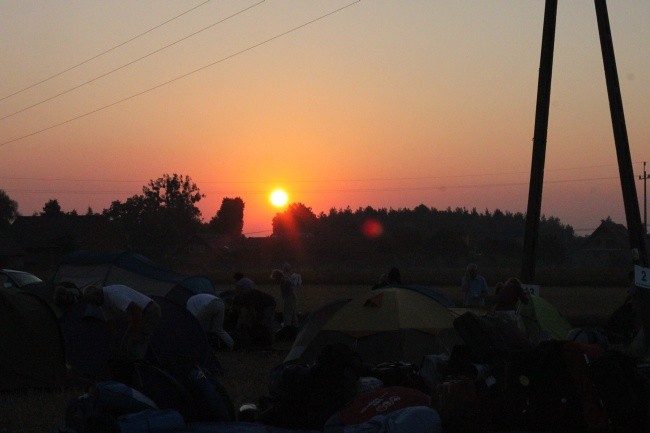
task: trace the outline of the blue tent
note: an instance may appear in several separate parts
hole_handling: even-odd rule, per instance
[[[180,304],[184,305],[184,301],[191,295],[201,293],[215,293],[215,288],[209,279],[199,276],[189,276],[175,272],[164,267],[139,254],[126,251],[101,251],[79,250],[65,257],[61,262],[52,279],[52,285],[65,281],[71,282],[81,288],[93,284],[105,285],[116,284],[124,284],[149,296],[166,296]]]
[[[66,358],[71,367],[84,376],[96,379],[105,379],[112,378],[111,363],[117,359],[116,350],[126,329],[125,323],[118,323],[115,335],[110,335],[108,326],[99,308],[85,302],[81,301],[66,309],[59,319],[64,341]],[[150,349],[147,355],[149,361],[166,368],[172,368],[176,366],[198,365],[217,373],[223,369],[209,345],[205,333],[194,316],[185,308],[164,297],[152,296],[161,308],[161,322],[151,337]]]

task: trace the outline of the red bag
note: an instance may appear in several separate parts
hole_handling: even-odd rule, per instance
[[[385,415],[392,412],[406,407],[421,406],[430,406],[430,397],[420,391],[410,388],[395,386],[393,387],[382,388],[358,395],[352,402],[339,413],[339,418],[344,425],[359,424],[366,422],[375,416],[380,415]]]

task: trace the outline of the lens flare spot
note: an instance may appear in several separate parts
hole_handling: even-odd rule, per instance
[[[383,228],[382,224],[378,221],[374,219],[369,219],[364,221],[361,228],[363,235],[368,238],[375,238],[380,237],[383,233]]]

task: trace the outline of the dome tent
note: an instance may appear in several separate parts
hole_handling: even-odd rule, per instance
[[[66,372],[63,340],[56,316],[48,304],[36,295],[22,290],[0,289],[0,391],[8,391],[27,388],[51,388],[63,385],[66,379]]]
[[[187,276],[168,269],[139,254],[126,251],[101,251],[79,250],[65,257],[61,262],[52,279],[52,285],[66,281],[71,282],[80,288],[93,284],[99,284],[104,286],[114,284],[124,284],[148,296],[166,296],[184,305],[183,300],[194,294],[203,293],[210,293],[214,294],[215,290],[210,280],[200,276]]]
[[[456,316],[437,300],[420,291],[401,286],[372,290],[347,302],[343,301],[326,305],[323,313],[315,315],[315,320],[323,324],[318,332],[308,331],[314,335],[309,343],[298,337],[289,355],[285,360],[306,363],[313,363],[324,346],[334,343],[344,343],[358,353],[365,362],[373,364],[402,361],[419,364],[425,355],[449,352],[453,346],[461,341],[453,326],[453,321]],[[323,314],[331,314],[329,318],[324,318]],[[308,320],[304,327],[310,326]],[[305,347],[296,347],[296,343]]]

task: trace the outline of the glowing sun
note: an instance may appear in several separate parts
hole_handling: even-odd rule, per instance
[[[270,196],[270,200],[272,204],[276,207],[280,207],[285,206],[288,200],[288,196],[287,194],[284,190],[278,189],[272,192]]]

